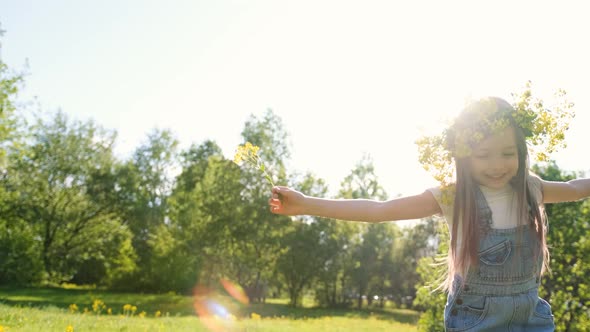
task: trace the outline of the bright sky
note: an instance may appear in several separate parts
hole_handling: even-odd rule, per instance
[[[577,107],[577,116],[568,134],[569,148],[554,156],[562,169],[590,172],[589,135],[590,75],[588,36],[590,25],[583,2],[555,1],[307,1],[251,0],[171,1],[119,0],[86,1],[0,0],[0,24],[5,33],[0,56],[12,69],[22,69],[28,58],[28,74],[21,101],[37,96],[43,110],[61,109],[78,120],[92,119],[107,128],[118,130],[118,154],[127,157],[153,127],[170,128],[185,147],[211,138],[220,145],[227,157],[232,157],[249,114],[260,116],[269,108],[281,117],[291,138],[292,150],[291,171],[310,171],[327,180],[333,193],[365,152],[372,156],[378,177],[390,196],[416,193],[436,184],[418,163],[415,142],[424,128],[436,128],[442,119],[454,115],[469,96],[495,95],[507,98],[531,79],[538,96],[548,98],[558,88],[566,89]]]

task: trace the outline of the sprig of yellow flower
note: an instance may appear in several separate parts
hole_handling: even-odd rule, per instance
[[[269,183],[274,187],[274,183],[271,176],[267,171],[265,166],[259,155],[258,156],[259,147],[250,143],[251,142],[247,142],[243,145],[239,145],[236,150],[233,162],[240,166],[245,162],[251,165],[255,168],[261,171]]]

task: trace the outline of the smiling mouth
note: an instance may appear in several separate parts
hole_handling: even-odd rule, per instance
[[[493,180],[499,180],[504,178],[506,174],[503,174],[499,175],[487,175],[485,176]]]

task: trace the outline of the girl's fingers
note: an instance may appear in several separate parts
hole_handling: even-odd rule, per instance
[[[284,193],[286,189],[286,187],[284,187],[274,186],[271,191],[272,195],[268,202],[269,202],[269,208],[272,213],[280,213],[282,210],[282,201],[280,200],[282,193]]]
[[[288,187],[280,186],[274,186],[271,191],[272,191],[273,194],[280,194],[289,191],[289,189]]]
[[[272,198],[268,201],[271,212],[278,212],[282,205],[280,200]]]
[[[270,205],[269,208],[272,213],[276,213],[280,212],[280,206],[276,205]]]

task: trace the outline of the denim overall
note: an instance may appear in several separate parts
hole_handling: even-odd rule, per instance
[[[455,276],[453,284],[453,292],[449,294],[444,312],[445,325],[446,331],[513,331],[555,331],[550,305],[538,296],[542,258],[539,248],[539,242],[531,225],[521,226],[508,229],[492,229],[492,213],[481,190],[477,187],[476,195],[480,219],[479,262],[477,266],[470,268],[463,286],[461,288],[461,277]]]

